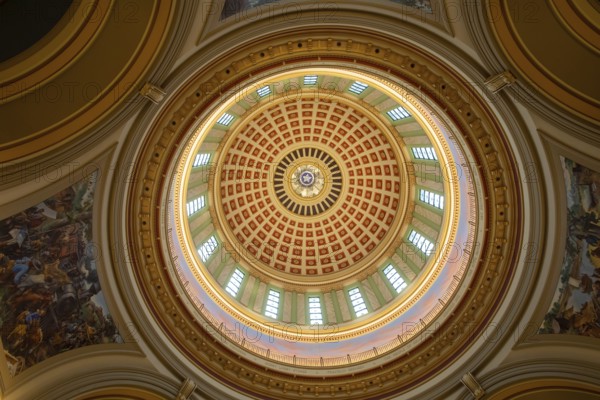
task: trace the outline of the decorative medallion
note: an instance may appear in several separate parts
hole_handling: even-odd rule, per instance
[[[291,152],[281,160],[276,169],[273,183],[276,196],[286,209],[301,216],[312,216],[322,213],[330,208],[339,198],[342,188],[342,172],[334,159],[323,150],[312,148],[302,148]]]

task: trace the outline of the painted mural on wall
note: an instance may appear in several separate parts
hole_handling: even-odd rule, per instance
[[[233,15],[258,7],[262,7],[259,13],[265,12],[269,12],[272,10],[266,6],[279,0],[225,0],[224,4],[220,18],[222,20],[227,18]]]
[[[431,2],[430,0],[390,0],[390,1],[409,7],[415,8],[423,11],[427,13],[432,13]]]
[[[567,193],[567,221],[568,231],[565,257],[563,261],[559,286],[550,309],[538,333],[554,333],[582,335],[600,338],[600,172],[594,171],[565,158],[561,158]]]
[[[224,0],[223,7],[220,17],[220,21],[237,14],[242,18],[246,17],[245,11],[251,10],[255,8],[259,10],[258,15],[273,16],[273,10],[269,5],[280,0]],[[304,12],[302,11],[310,12],[322,21],[326,21],[335,18],[335,14],[337,7],[336,3],[326,2],[321,3],[315,8],[314,4],[309,2],[303,8],[301,3],[286,3],[284,7],[289,11]],[[389,1],[419,10],[426,13],[432,13],[431,0],[389,0]],[[254,14],[250,17],[253,19],[257,18]]]
[[[121,342],[117,329],[108,311],[99,282],[95,257],[96,253],[92,240],[92,218],[93,198],[97,176],[97,171],[81,181],[38,204],[0,221],[0,297],[2,301],[0,309],[1,340],[10,373],[14,376],[31,366],[59,353],[93,344]]]

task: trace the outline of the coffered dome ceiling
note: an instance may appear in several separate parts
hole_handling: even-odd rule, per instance
[[[279,377],[248,372],[247,376],[275,387],[287,385],[284,372],[303,377],[302,391],[320,391],[316,376],[325,373],[343,383],[350,372],[371,375],[378,364],[387,381],[391,375],[413,379],[416,375],[405,373],[419,366],[424,357],[450,356],[458,333],[453,316],[464,306],[475,280],[485,280],[465,317],[473,319],[480,303],[493,292],[492,276],[509,271],[496,257],[480,258],[486,253],[503,254],[502,238],[511,228],[508,203],[514,194],[503,183],[503,165],[508,154],[501,147],[484,111],[455,97],[458,93],[438,66],[428,66],[422,56],[383,52],[378,47],[356,40],[352,42],[315,37],[291,47],[286,42],[255,50],[263,60],[260,64],[248,56],[234,57],[212,73],[190,77],[173,110],[163,112],[163,137],[149,153],[151,170],[141,190],[152,195],[162,212],[153,217],[141,202],[142,237],[169,237],[168,244],[143,251],[149,263],[148,287],[179,324],[186,338],[176,343],[194,353],[207,350],[207,335],[218,332],[220,346],[236,358],[219,357],[236,375],[262,364]],[[447,326],[445,339],[423,349],[418,333],[434,325]],[[332,45],[353,57],[333,57],[314,68],[314,61]],[[404,66],[406,73],[364,62],[368,51],[388,65]],[[406,362],[396,373],[388,362],[414,353],[420,359]],[[484,159],[490,168],[474,171],[465,160],[475,158]],[[213,82],[221,80],[218,97],[212,95]],[[443,92],[453,103],[441,101],[433,90]],[[349,382],[339,389],[354,392]],[[305,54],[305,43],[310,43],[310,54]],[[491,190],[502,196],[486,197]],[[155,178],[160,169],[161,186]],[[193,357],[202,366],[202,356]]]
[[[215,201],[225,221],[223,229],[235,238],[236,247],[243,247],[252,258],[264,265],[286,273],[298,275],[319,275],[333,273],[364,262],[382,241],[396,236],[388,233],[392,227],[395,215],[400,212],[400,186],[406,193],[410,188],[406,179],[400,180],[400,164],[389,141],[375,124],[357,110],[348,105],[308,97],[297,100],[281,99],[280,104],[268,104],[269,109],[257,115],[232,140],[229,148],[218,162],[216,177],[220,177],[220,189],[216,194]]]
[[[318,359],[331,365],[347,365],[353,356],[362,361],[377,355],[373,344],[385,345],[387,350],[398,346],[398,333],[391,333],[409,311],[432,320],[442,309],[426,305],[428,288],[437,283],[439,291],[429,296],[450,297],[456,288],[447,277],[463,277],[468,256],[447,261],[459,227],[467,236],[476,234],[457,218],[460,212],[476,214],[475,206],[464,192],[463,210],[456,166],[451,149],[462,158],[461,150],[446,140],[447,129],[434,124],[420,102],[402,100],[402,93],[389,82],[355,70],[312,69],[299,66],[288,73],[267,76],[223,100],[224,104],[192,129],[190,143],[174,175],[173,199],[167,224],[172,236],[170,257],[183,253],[185,261],[176,265],[185,275],[185,289],[192,300],[202,301],[201,311],[220,307],[233,316],[219,321],[231,327],[241,322],[263,333],[274,331],[278,337],[269,346],[247,345],[241,337],[232,340],[259,353],[266,351],[283,362],[310,365]],[[429,178],[425,172],[418,181],[412,173],[422,151],[431,153]],[[343,349],[332,356],[315,358],[327,345],[302,344],[334,341]],[[289,325],[294,324],[299,344],[279,343],[290,338]],[[433,163],[451,157],[446,172]],[[183,207],[199,200],[198,211]],[[311,309],[321,323],[312,324]],[[377,335],[377,340],[362,337],[370,332]],[[361,301],[350,293],[358,288]],[[432,198],[431,205],[425,201],[423,192]],[[463,191],[474,189],[465,183]],[[234,274],[236,285],[229,286]]]

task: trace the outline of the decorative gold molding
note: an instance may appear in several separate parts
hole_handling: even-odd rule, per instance
[[[257,59],[260,49],[246,48],[255,55],[236,62],[236,70],[265,68],[285,61],[283,65],[288,65],[298,58],[352,60],[359,65],[363,63],[399,79],[407,81],[427,92],[439,94],[431,100],[458,126],[475,162],[480,166],[482,198],[478,200],[486,211],[481,256],[470,265],[473,280],[468,290],[456,302],[453,318],[443,321],[437,328],[438,336],[423,341],[406,354],[398,354],[395,358],[380,362],[375,368],[357,373],[338,375],[327,380],[315,377],[305,377],[257,364],[236,355],[207,332],[182,303],[166,271],[166,261],[155,238],[162,236],[157,216],[160,206],[159,201],[166,187],[165,175],[176,141],[198,115],[164,112],[153,129],[136,164],[138,177],[130,192],[128,206],[137,218],[130,221],[129,236],[135,251],[133,267],[146,300],[155,312],[154,317],[184,354],[205,371],[225,384],[234,381],[237,388],[255,396],[279,398],[283,395],[291,399],[342,394],[349,399],[396,395],[426,379],[462,353],[494,311],[505,290],[504,282],[510,278],[519,249],[508,245],[508,241],[520,243],[521,200],[518,171],[511,169],[513,156],[504,133],[491,111],[470,85],[440,63],[399,41],[389,42],[382,38],[364,38],[359,33],[345,34],[340,31],[335,38],[328,37],[328,32],[314,33],[310,39],[288,32],[289,41],[278,46],[264,42],[264,60]],[[216,92],[207,88],[227,87],[235,78],[226,72],[232,66],[214,65],[214,77],[204,86],[188,85],[185,90],[186,101],[183,109],[190,110],[194,107],[207,107],[218,98]],[[306,44],[309,39],[313,45],[300,47],[294,44]],[[204,77],[213,75],[202,70]]]
[[[596,398],[600,389],[598,386],[586,382],[563,378],[542,378],[538,379],[532,379],[516,383],[502,389],[496,390],[488,395],[487,399],[496,400],[512,399],[516,398],[526,400],[531,395],[535,395],[532,398],[538,399],[546,394],[546,396],[550,396],[560,391],[562,396],[567,396],[574,399],[581,398],[578,396],[590,395],[595,397],[585,397],[589,399]]]
[[[85,0],[73,3],[53,30],[58,30],[51,39],[45,38],[39,43],[34,45],[36,51],[31,54],[28,54],[34,50],[29,48],[26,52],[29,57],[19,61],[23,54],[18,56],[3,63],[4,67],[0,71],[0,94],[0,104],[13,101],[33,90],[39,89],[40,87],[73,63],[82,55],[102,30],[113,7],[114,0]]]
[[[81,107],[76,108],[63,119],[53,121],[51,126],[46,126],[42,129],[11,141],[0,144],[0,159],[6,162],[29,156],[35,153],[47,152],[56,147],[59,142],[80,136],[102,121],[101,117],[106,115],[121,106],[130,93],[139,91],[138,82],[145,74],[156,59],[164,43],[177,3],[173,2],[152,1],[136,7],[149,8],[150,17],[140,31],[141,37],[132,55],[105,87],[101,89],[93,101],[82,101]],[[65,63],[53,67],[51,74],[64,79],[71,69],[65,69]],[[108,19],[116,7],[129,7],[128,3],[110,7],[114,0],[98,0],[108,6]],[[74,101],[69,99],[68,90],[64,94],[59,86],[62,95],[60,105],[72,107]],[[39,91],[46,87],[42,85],[32,87]],[[82,54],[78,53],[72,61],[77,61]],[[103,31],[99,31],[95,36],[102,36]],[[79,82],[81,77],[72,78]],[[40,100],[29,103],[38,104]],[[64,58],[68,55],[61,53]],[[67,89],[72,89],[67,84]]]
[[[598,99],[593,99],[589,95],[582,93],[557,77],[540,62],[524,43],[511,18],[510,3],[505,0],[490,0],[487,5],[487,12],[488,20],[495,22],[489,26],[506,57],[515,68],[522,73],[524,78],[543,92],[554,103],[568,107],[570,111],[591,121],[598,121]],[[527,6],[529,12],[540,6],[530,2]],[[521,5],[514,3],[516,7]]]
[[[482,398],[485,394],[485,392],[479,383],[472,374],[469,372],[461,378],[461,382],[467,387],[475,399],[478,400]]]
[[[156,104],[160,103],[163,100],[166,93],[159,87],[148,82],[139,90],[140,94]]]
[[[183,202],[181,192],[185,192],[185,181],[199,141],[225,109],[229,107],[229,102],[221,102],[217,113],[203,122],[203,129],[197,129],[184,150],[181,163],[173,177],[175,184],[174,199],[177,240],[185,245],[183,250],[187,265],[193,266],[192,271],[197,281],[202,285],[204,293],[208,294],[218,305],[247,325],[266,335],[274,335],[280,338],[287,338],[288,332],[284,329],[274,327],[272,322],[263,316],[248,311],[230,297],[201,264],[196,255],[195,247],[201,244],[205,239],[191,247],[192,241],[186,225],[187,220],[183,214]],[[433,284],[440,273],[452,249],[446,246],[443,251],[430,258],[424,272],[412,286],[413,290],[407,291],[389,305],[371,314],[367,321],[355,322],[339,325],[336,333],[327,332],[317,335],[321,340],[332,341],[354,338],[375,330],[391,322],[414,306]],[[397,101],[406,106],[430,134],[441,158],[450,169],[451,178],[446,182],[448,198],[445,216],[438,239],[442,243],[455,243],[460,201],[458,197],[458,175],[447,144],[438,126],[429,115],[430,111],[424,108],[417,100],[406,94],[404,89],[377,77],[381,85],[385,84],[388,88],[379,87],[379,90],[396,90],[390,96],[398,97]],[[312,280],[306,283],[313,291],[315,283],[322,293],[339,288],[342,284],[364,279],[371,274],[377,273],[377,268],[401,245],[407,225],[411,222],[414,203],[412,199],[406,199],[402,202],[409,204],[406,208],[401,205],[400,209],[410,217],[401,215],[391,238],[397,238],[392,247],[388,245],[373,255],[375,262],[366,270],[359,269],[367,264],[362,263],[350,269],[340,278],[319,277],[318,281]],[[305,283],[298,280],[292,282],[285,274],[282,279],[263,268],[253,268],[253,263],[247,260],[244,265],[249,272],[263,282],[269,282],[273,279],[281,279],[280,286],[291,290]],[[402,339],[386,345],[386,352],[398,346],[426,328],[422,326],[402,335]],[[220,238],[229,244],[231,235],[216,222],[215,226]],[[225,138],[219,146],[216,157],[220,166],[222,148],[229,148],[228,142],[236,135],[230,134],[229,139]],[[263,349],[258,349],[240,338],[230,337],[234,341],[250,350],[260,353]],[[223,221],[227,217],[218,209],[211,208],[212,221]],[[297,341],[315,341],[315,333],[310,330],[310,334],[298,334]],[[354,71],[355,77],[370,83],[377,78]],[[379,112],[363,110],[373,120],[380,120],[382,128],[384,124]],[[388,140],[400,146],[401,139],[395,134],[388,132]],[[270,351],[270,356],[292,361],[290,357]],[[271,102],[254,110],[245,119],[252,118]],[[469,253],[474,245],[474,240],[464,246],[464,252]],[[218,196],[213,202],[220,202],[219,192],[212,187],[208,190]],[[423,318],[430,322],[440,309]],[[351,70],[346,66],[336,68],[349,74]],[[212,316],[205,313],[201,306],[202,313],[208,321],[212,321]],[[394,152],[401,158],[401,148],[394,148]],[[241,254],[235,259],[239,262],[246,258]],[[193,303],[196,296],[188,291]],[[335,362],[345,364],[346,358]],[[338,101],[348,102],[336,95]],[[218,167],[215,175],[219,176],[221,172]],[[404,170],[401,175],[406,179],[407,174]],[[459,281],[464,269],[457,277]],[[376,356],[379,352],[374,352],[372,356]],[[216,323],[215,329],[221,324]],[[235,127],[230,130],[235,133]]]
[[[600,14],[591,1],[561,0],[563,1],[551,0],[549,3],[551,9],[556,17],[561,23],[571,34],[575,38],[594,53],[600,54],[600,32],[598,28],[600,25]]]

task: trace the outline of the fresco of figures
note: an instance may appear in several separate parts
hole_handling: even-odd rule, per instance
[[[279,0],[225,0],[220,18],[221,20],[225,19],[230,16],[258,7],[263,7],[276,2]],[[270,8],[265,9],[261,9],[259,14],[262,14],[266,12],[270,12]],[[246,18],[246,15],[242,13],[242,18]]]
[[[273,9],[270,3],[276,3],[280,0],[224,0],[220,20],[223,20],[231,16],[238,14],[238,19],[242,19],[250,17],[245,12],[258,7],[258,15],[269,16],[273,16]],[[335,17],[335,13],[338,7],[335,3],[327,2],[323,2],[316,5],[308,3],[304,9],[301,4],[292,4],[288,3],[283,6],[290,10],[301,12],[310,12],[315,14],[315,17],[322,21],[333,21]],[[432,13],[431,0],[390,0],[390,1],[407,7],[411,7],[426,13]],[[251,18],[257,18],[253,14]]]
[[[1,340],[10,373],[14,376],[31,366],[59,353],[89,345],[103,343],[122,342],[109,312],[99,282],[95,256],[96,252],[92,240],[92,216],[93,198],[98,171],[40,203],[0,221],[0,297],[2,301],[0,309]]]
[[[600,173],[585,167],[565,158],[561,158],[567,193],[567,221],[568,231],[565,256],[563,262],[559,285],[551,307],[545,318],[539,333],[556,333],[581,335],[600,338]]]
[[[430,0],[391,0],[392,2],[400,4],[409,7],[415,8],[427,13],[432,13],[431,2]]]

